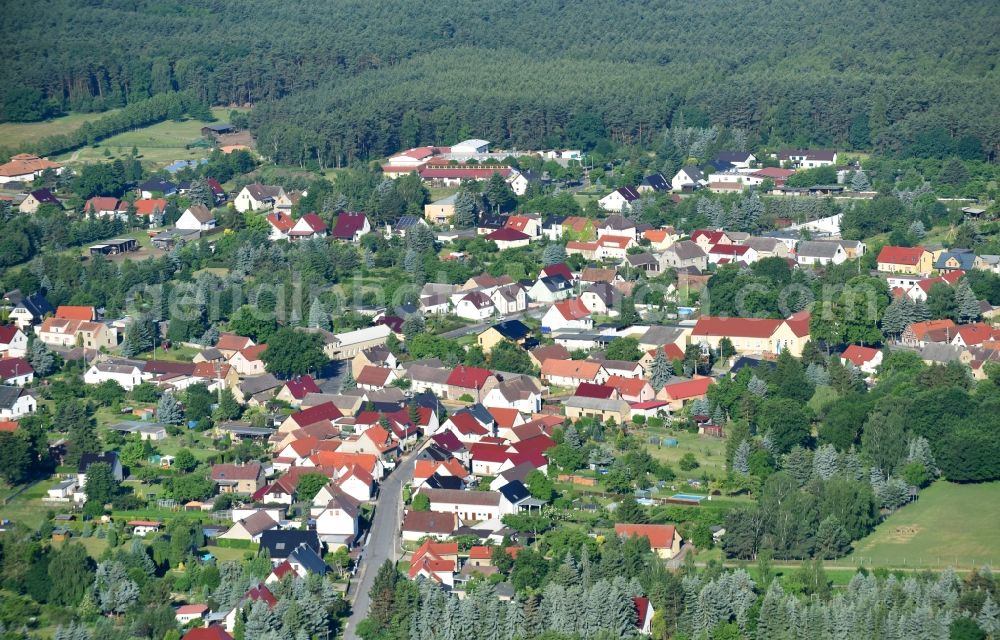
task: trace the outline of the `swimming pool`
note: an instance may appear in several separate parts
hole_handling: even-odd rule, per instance
[[[675,500],[679,500],[695,502],[699,502],[707,497],[706,496],[698,495],[678,493],[671,496],[671,499]]]

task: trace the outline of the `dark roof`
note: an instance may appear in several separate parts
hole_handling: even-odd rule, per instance
[[[494,325],[493,329],[509,340],[518,340],[524,338],[530,333],[530,329],[522,322],[518,320],[507,320]]]
[[[725,172],[730,170],[734,168],[734,165],[732,163],[716,159],[707,163],[717,172]]]
[[[513,480],[499,489],[499,491],[507,500],[513,504],[515,504],[529,497],[530,493],[525,485],[520,480]]]
[[[140,185],[140,191],[161,192],[166,193],[176,191],[176,185],[168,181],[157,179],[150,179]]]
[[[748,367],[755,368],[759,366],[763,366],[767,368],[774,368],[775,362],[745,357],[747,356],[740,356],[735,362],[731,370],[732,374],[738,373],[741,369]]]
[[[552,292],[556,292],[566,290],[572,288],[572,283],[567,280],[562,276],[557,274],[558,275],[546,276],[539,279],[539,280],[545,288]]]
[[[715,160],[733,164],[737,162],[747,162],[752,154],[744,151],[722,151],[717,154]]]
[[[632,202],[641,198],[640,194],[636,191],[634,187],[624,186],[626,187],[621,187],[616,191],[628,202]]]
[[[41,317],[49,313],[54,313],[55,310],[42,293],[36,292],[25,298],[21,298],[18,302],[14,302],[15,306],[25,307],[34,317]]]
[[[357,212],[351,213],[346,212],[339,214],[331,236],[336,239],[345,239],[350,240],[354,238],[355,234],[363,228],[366,218],[366,214]]]
[[[113,452],[91,453],[86,453],[81,456],[78,466],[78,473],[86,473],[90,465],[97,463],[103,463],[107,464],[113,468],[118,460],[118,453]]]
[[[22,391],[21,387],[0,385],[0,408],[9,408],[13,406],[21,395]]]
[[[421,217],[410,215],[405,215],[400,217],[395,226],[397,230],[403,230],[411,228],[421,223],[422,219]]]
[[[293,561],[303,566],[308,573],[312,573],[320,575],[324,575],[328,572],[328,567],[319,554],[321,552],[309,544],[303,543],[294,549],[288,556],[288,561]]]
[[[699,167],[695,166],[688,165],[681,168],[681,172],[682,171],[689,176],[692,180],[696,181],[704,179],[704,175],[702,171]]]
[[[422,450],[417,456],[417,460],[432,460],[440,462],[447,461],[453,457],[449,451],[445,449],[435,442],[431,442],[431,444]]]
[[[650,187],[655,191],[668,191],[672,188],[670,183],[660,172],[644,177],[639,186],[646,186]]]
[[[262,533],[259,549],[268,551],[272,560],[285,558],[301,545],[307,545],[318,553],[321,549],[318,536],[315,530],[268,530]]]
[[[634,229],[636,225],[634,221],[619,214],[615,214],[608,217],[599,227],[603,229],[609,229],[618,231],[630,229]]]
[[[52,194],[50,190],[46,188],[31,191],[31,195],[40,203],[51,204],[61,206],[61,202]]]
[[[461,478],[448,475],[442,476],[436,473],[426,479],[425,483],[429,488],[442,489],[464,489],[464,484]]]

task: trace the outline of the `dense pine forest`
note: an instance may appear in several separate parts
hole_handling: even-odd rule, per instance
[[[467,135],[483,136],[502,146],[561,145],[592,147],[601,139],[652,144],[665,127],[722,125],[744,129],[765,144],[806,144],[930,157],[993,158],[1000,147],[998,56],[1000,17],[989,0],[943,5],[930,0],[826,3],[818,0],[704,3],[582,0],[575,3],[526,0],[515,5],[475,0],[434,3],[302,0],[298,2],[254,1],[45,0],[37,3],[13,3],[1,14],[3,67],[0,78],[8,89],[0,99],[0,120],[30,122],[69,111],[102,111],[173,91],[186,91],[204,104],[255,104],[250,124],[259,137],[261,150],[280,163],[332,166],[422,143],[446,143]]]

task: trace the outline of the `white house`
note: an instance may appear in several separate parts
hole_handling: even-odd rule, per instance
[[[330,544],[336,543],[345,545],[350,545],[358,535],[358,519],[359,507],[357,503],[345,493],[337,492],[316,517],[316,531],[321,540]]]
[[[0,385],[0,419],[15,420],[35,412],[37,408],[37,400],[29,391],[17,386]]]
[[[468,139],[457,143],[451,146],[450,153],[454,155],[477,155],[489,153],[489,141],[480,139]]]
[[[284,190],[279,186],[264,185],[258,183],[254,183],[244,187],[236,197],[233,203],[236,210],[240,212],[253,211],[272,208],[278,196],[284,195]]]
[[[496,311],[496,307],[490,297],[481,291],[474,291],[463,296],[455,306],[455,314],[460,317],[471,320],[481,321],[486,319],[493,315]]]
[[[199,230],[203,231],[213,229],[216,225],[216,221],[214,216],[209,208],[202,204],[195,204],[188,207],[178,219],[175,224],[175,228],[189,230]]]
[[[450,489],[437,489],[421,488],[418,493],[426,495],[430,501],[430,510],[434,512],[455,513],[464,522],[476,522],[486,520],[499,520],[504,514],[501,508],[502,493],[490,491],[470,491]]]
[[[7,358],[22,357],[26,355],[28,346],[28,338],[19,328],[13,325],[0,325],[0,358]]]
[[[844,248],[838,241],[800,241],[796,248],[796,262],[800,265],[825,265],[832,264],[837,265],[846,261],[848,257]]]
[[[143,373],[136,364],[124,361],[109,361],[94,362],[84,374],[84,384],[95,385],[111,380],[116,381],[125,391],[130,391],[143,382]]]
[[[553,304],[546,312],[542,319],[542,333],[548,333],[561,330],[583,330],[592,329],[594,324],[590,311],[581,300],[574,298]]]
[[[505,315],[524,311],[527,307],[528,298],[526,290],[519,284],[515,284],[517,283],[496,288],[490,296],[490,298],[499,314]]]
[[[638,191],[632,187],[622,187],[599,199],[598,204],[604,211],[621,212],[630,208],[632,203],[641,197]]]
[[[683,166],[672,178],[671,183],[673,190],[680,191],[686,188],[695,188],[703,186],[707,184],[704,174],[698,167],[692,166]]]
[[[628,249],[636,245],[634,235],[630,236],[618,235],[601,235],[597,241],[597,247],[595,251],[595,257],[600,260],[608,259],[612,260],[621,261],[626,258]]]

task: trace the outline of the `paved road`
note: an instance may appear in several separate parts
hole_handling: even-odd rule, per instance
[[[345,640],[355,640],[359,638],[355,631],[359,623],[367,617],[369,608],[371,587],[379,569],[386,560],[398,561],[401,549],[399,545],[402,513],[402,487],[413,479],[417,448],[408,454],[396,469],[382,481],[376,508],[367,544],[362,554],[358,577],[352,586],[354,597],[351,615],[347,622],[344,635]]]

